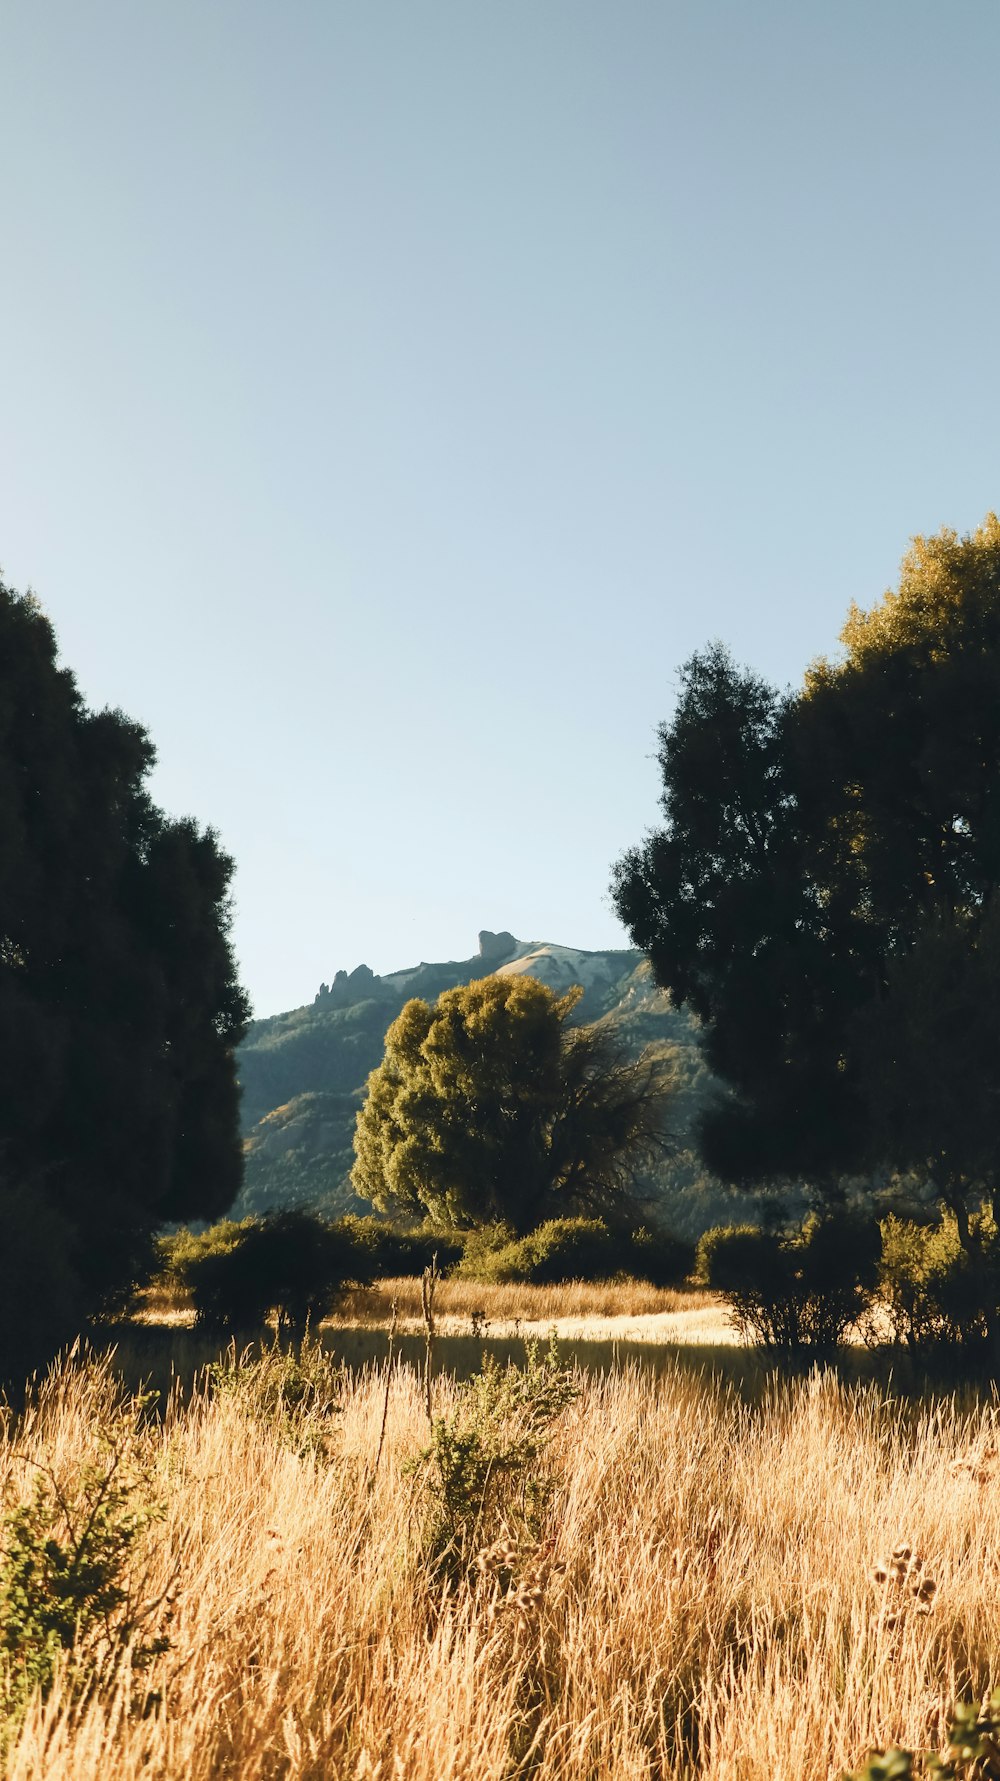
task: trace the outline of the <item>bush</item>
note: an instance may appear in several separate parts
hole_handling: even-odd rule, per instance
[[[83,1693],[97,1681],[111,1682],[126,1654],[133,1669],[143,1669],[169,1647],[169,1639],[154,1630],[154,1619],[166,1598],[151,1596],[148,1572],[139,1555],[149,1524],[162,1519],[163,1509],[151,1494],[152,1477],[138,1457],[138,1427],[151,1399],[139,1397],[119,1412],[103,1462],[77,1466],[72,1472],[39,1465],[31,1495],[8,1509],[0,1523],[0,1755],[35,1690],[47,1693],[65,1656],[74,1693]]]
[[[934,1225],[923,1225],[892,1215],[882,1221],[882,1256],[879,1274],[879,1295],[889,1317],[893,1339],[918,1351],[941,1345],[977,1349],[987,1344],[1000,1307],[1000,1246],[995,1223],[984,1215],[971,1219],[971,1249],[963,1250],[954,1216],[948,1212]]]
[[[176,1291],[189,1288],[190,1282],[190,1269],[206,1255],[227,1253],[237,1246],[243,1235],[254,1223],[254,1219],[248,1218],[238,1222],[226,1219],[219,1221],[200,1232],[196,1232],[183,1225],[173,1232],[158,1238],[156,1245],[160,1278],[170,1288]]]
[[[759,1234],[760,1226],[748,1224],[730,1224],[711,1227],[701,1234],[695,1247],[694,1279],[702,1286],[712,1285],[716,1266],[715,1259],[717,1250],[724,1249],[735,1236],[748,1235],[752,1238]],[[715,1290],[724,1290],[719,1286]]]
[[[259,1328],[273,1312],[279,1327],[301,1332],[328,1314],[345,1283],[366,1284],[371,1277],[364,1255],[347,1234],[317,1216],[301,1210],[292,1210],[248,1223],[231,1246],[197,1254],[184,1270],[199,1322],[221,1329],[244,1330]]]
[[[475,1564],[486,1576],[500,1577],[503,1593],[515,1582],[515,1556],[522,1547],[538,1539],[554,1483],[541,1463],[554,1421],[578,1395],[579,1386],[561,1363],[554,1337],[544,1351],[536,1341],[528,1344],[524,1369],[487,1359],[481,1372],[459,1388],[457,1405],[449,1416],[432,1418],[430,1443],[412,1462],[413,1470],[425,1469],[431,1512],[427,1532],[428,1556],[450,1576]]]
[[[369,1279],[420,1276],[436,1256],[439,1270],[444,1274],[462,1259],[465,1245],[461,1239],[450,1233],[425,1228],[409,1231],[399,1229],[389,1222],[374,1216],[345,1215],[333,1226],[354,1246]]]
[[[880,1246],[878,1227],[871,1221],[841,1213],[807,1219],[800,1232],[783,1235],[750,1227],[725,1227],[705,1234],[699,1245],[698,1262],[705,1283],[726,1296],[735,1319],[742,1332],[769,1347],[833,1349],[869,1305],[876,1284]]]
[[[259,1355],[248,1349],[239,1354],[232,1343],[226,1355],[208,1369],[214,1393],[232,1403],[247,1419],[272,1427],[283,1444],[299,1456],[322,1460],[329,1459],[334,1419],[340,1413],[344,1382],[343,1369],[319,1341],[305,1333],[298,1345],[283,1349],[276,1340]]]
[[[508,1250],[517,1251],[518,1240],[512,1227],[503,1223],[489,1223],[462,1234],[462,1255],[454,1271],[459,1277],[491,1282],[496,1277],[493,1271],[495,1260],[503,1252]],[[504,1279],[521,1277],[504,1275]]]
[[[564,1219],[548,1221],[498,1257],[496,1278],[503,1278],[501,1256],[509,1257],[507,1278],[525,1280],[537,1284],[556,1284],[570,1280],[595,1280],[608,1278],[618,1271],[617,1247],[602,1220]]]
[[[636,1278],[659,1287],[679,1286],[692,1275],[695,1261],[695,1245],[684,1238],[664,1231],[640,1227],[632,1236],[628,1271]]]
[[[492,1283],[523,1282],[535,1284],[557,1284],[572,1280],[601,1281],[627,1275],[660,1285],[675,1284],[689,1273],[694,1253],[691,1246],[664,1233],[654,1233],[644,1227],[635,1232],[609,1230],[603,1220],[568,1218],[548,1221],[528,1236],[514,1240],[504,1226],[487,1227],[468,1243],[459,1271],[464,1276]]]
[[[981,1706],[975,1701],[958,1703],[952,1714],[944,1750],[938,1755],[932,1752],[915,1753],[896,1747],[883,1752],[873,1752],[862,1770],[844,1776],[842,1781],[917,1781],[917,1777],[936,1777],[938,1781],[995,1781],[1000,1775],[1000,1689],[995,1689]]]

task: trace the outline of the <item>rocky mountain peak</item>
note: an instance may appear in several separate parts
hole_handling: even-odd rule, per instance
[[[517,949],[518,943],[514,936],[508,931],[494,932],[487,930],[481,930],[478,935],[479,947],[479,957],[483,963],[491,968],[509,957]]]

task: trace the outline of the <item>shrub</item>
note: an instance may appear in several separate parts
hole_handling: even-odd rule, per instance
[[[493,1272],[498,1255],[508,1250],[517,1251],[519,1241],[512,1227],[503,1223],[489,1223],[464,1233],[462,1241],[462,1255],[454,1271],[459,1277],[485,1281],[491,1281],[499,1277]],[[503,1279],[521,1277],[504,1274]]]
[[[845,1775],[842,1781],[917,1781],[917,1777],[935,1777],[943,1781],[1000,1781],[1000,1689],[996,1689],[981,1707],[974,1702],[959,1703],[954,1709],[945,1747],[941,1755],[926,1751],[918,1754],[899,1748],[871,1754],[864,1768],[852,1775]]]
[[[248,1218],[238,1222],[226,1219],[219,1221],[200,1232],[196,1232],[183,1225],[170,1234],[162,1236],[157,1240],[157,1250],[161,1277],[173,1288],[186,1288],[190,1283],[189,1271],[203,1256],[230,1252],[241,1240],[243,1235],[255,1221]]]
[[[836,1345],[869,1304],[878,1275],[879,1227],[851,1215],[840,1213],[808,1218],[799,1233],[783,1234],[747,1227],[727,1227],[705,1234],[699,1246],[699,1265],[706,1283],[726,1296],[735,1319],[742,1332],[771,1347],[829,1349]]]
[[[869,1306],[877,1283],[881,1243],[879,1227],[874,1219],[855,1214],[837,1212],[821,1217],[815,1214],[806,1220],[799,1238],[790,1247],[795,1270],[795,1299],[799,1308],[801,1344],[826,1350],[836,1346]]]
[[[556,1284],[571,1280],[600,1281],[624,1275],[649,1280],[655,1284],[673,1284],[687,1276],[693,1261],[693,1248],[681,1240],[643,1228],[635,1232],[610,1230],[602,1220],[570,1218],[549,1221],[527,1236],[514,1240],[504,1227],[489,1227],[468,1244],[459,1270],[462,1275],[492,1283],[525,1282],[536,1284]]]
[[[63,1655],[68,1654],[71,1683],[76,1692],[112,1678],[127,1649],[132,1668],[144,1668],[170,1644],[151,1630],[152,1619],[164,1598],[151,1598],[146,1573],[136,1569],[135,1559],[149,1525],[162,1518],[163,1508],[151,1497],[149,1473],[135,1460],[134,1437],[148,1398],[138,1398],[121,1419],[103,1462],[79,1466],[68,1477],[40,1464],[31,1495],[7,1510],[0,1524],[0,1751],[35,1690],[49,1691]]]
[[[328,1459],[335,1416],[340,1413],[344,1371],[317,1338],[305,1334],[298,1345],[282,1349],[277,1339],[259,1355],[248,1349],[239,1354],[233,1343],[224,1357],[209,1368],[209,1377],[215,1393],[233,1403],[244,1417],[273,1427],[284,1445],[301,1457]]]
[[[302,1210],[291,1210],[248,1223],[232,1246],[200,1254],[187,1265],[186,1274],[199,1322],[218,1328],[237,1330],[259,1328],[273,1312],[278,1326],[300,1332],[329,1313],[345,1283],[366,1284],[370,1277],[364,1256],[346,1234],[319,1217]]]
[[[436,1256],[439,1269],[443,1274],[461,1260],[464,1252],[464,1242],[452,1234],[428,1229],[403,1230],[376,1216],[344,1215],[334,1226],[354,1248],[369,1279],[402,1276],[420,1276]]]
[[[562,1366],[554,1337],[546,1349],[529,1342],[524,1369],[486,1359],[482,1371],[460,1387],[456,1408],[449,1417],[432,1417],[430,1442],[413,1463],[414,1469],[425,1467],[432,1508],[428,1532],[429,1555],[449,1573],[465,1568],[497,1542],[506,1542],[512,1550],[537,1539],[553,1484],[540,1465],[554,1421],[579,1392],[570,1371]]]
[[[961,1247],[956,1219],[947,1212],[935,1225],[922,1225],[890,1215],[882,1223],[882,1256],[879,1274],[879,1296],[888,1313],[893,1339],[920,1351],[939,1345],[975,1350],[987,1344],[1000,1306],[1000,1254],[995,1223],[984,1215],[971,1219],[971,1249]]]
[[[686,1239],[661,1230],[641,1227],[632,1234],[630,1242],[629,1272],[637,1279],[647,1281],[654,1286],[667,1287],[680,1285],[693,1273],[695,1259],[695,1245]]]
[[[694,1278],[700,1285],[709,1286],[713,1278],[716,1251],[726,1246],[731,1238],[737,1235],[749,1234],[752,1238],[759,1230],[759,1226],[748,1224],[730,1224],[711,1227],[702,1233],[695,1246]]]

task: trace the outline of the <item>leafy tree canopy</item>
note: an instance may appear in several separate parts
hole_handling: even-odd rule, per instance
[[[748,1180],[802,1173],[822,1182],[862,1163],[921,1168],[947,1201],[960,1208],[995,1182],[994,1100],[1000,1069],[1000,1034],[995,1015],[997,892],[1000,854],[1000,524],[992,514],[973,535],[916,539],[902,566],[900,583],[868,612],[851,608],[838,659],[813,665],[799,694],[781,696],[714,646],[686,664],[676,715],[659,733],[665,826],[617,863],[615,903],[633,938],[651,957],[657,980],[703,1019],[707,1059],[733,1092],[705,1119],[702,1148],[711,1167]]]
[[[0,1219],[7,1204],[23,1233],[27,1202],[35,1206],[39,1238],[75,1289],[52,1293],[53,1335],[61,1305],[74,1318],[106,1303],[127,1286],[152,1227],[164,1220],[216,1215],[229,1204],[239,1186],[238,1097],[233,1054],[249,1013],[228,942],[230,862],[211,831],[163,816],[145,790],[155,751],[144,731],[119,711],[88,711],[68,670],[58,665],[54,631],[36,602],[0,585],[0,1065],[5,1089],[0,1106]],[[0,1344],[17,1336],[0,1312]]]
[[[599,1028],[566,1026],[581,991],[558,997],[543,983],[526,975],[489,976],[443,993],[434,1007],[419,999],[409,1001],[387,1032],[384,1062],[369,1076],[366,1100],[358,1116],[352,1181],[356,1192],[382,1209],[430,1216],[437,1224],[464,1227],[503,1219],[520,1235],[562,1211],[595,1211],[626,1202],[632,1172],[661,1138],[665,1095],[654,1065],[626,1061]]]

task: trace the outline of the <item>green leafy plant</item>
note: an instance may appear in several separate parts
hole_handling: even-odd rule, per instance
[[[408,1277],[419,1276],[435,1257],[441,1271],[445,1272],[462,1258],[465,1233],[453,1236],[444,1231],[425,1228],[404,1229],[381,1217],[348,1214],[335,1221],[333,1228],[343,1235],[358,1257],[359,1278],[377,1279],[401,1276]]]
[[[81,1692],[108,1680],[127,1653],[133,1668],[144,1668],[170,1645],[157,1620],[170,1591],[150,1592],[149,1569],[137,1560],[147,1529],[164,1514],[161,1505],[151,1498],[149,1475],[132,1460],[126,1439],[113,1445],[105,1461],[82,1466],[67,1481],[50,1466],[39,1464],[32,1495],[9,1508],[0,1523],[0,1716],[9,1733],[36,1690],[47,1692],[65,1655],[74,1689]]]
[[[536,1341],[527,1346],[525,1367],[501,1366],[489,1356],[480,1372],[460,1387],[456,1406],[448,1416],[432,1416],[430,1441],[411,1464],[425,1476],[431,1504],[428,1541],[431,1559],[451,1573],[468,1569],[480,1552],[499,1542],[513,1543],[512,1550],[537,1541],[545,1509],[551,1497],[552,1482],[542,1463],[554,1421],[578,1394],[579,1386],[561,1361],[554,1336],[544,1350]]]
[[[610,1228],[602,1219],[569,1218],[548,1220],[528,1235],[515,1240],[507,1226],[492,1226],[477,1235],[477,1240],[468,1242],[458,1275],[491,1283],[525,1282],[542,1285],[574,1280],[599,1281],[625,1276],[648,1280],[659,1285],[677,1284],[690,1272],[694,1258],[694,1248],[682,1239],[644,1227],[634,1230]]]
[[[923,1225],[891,1215],[882,1221],[882,1256],[879,1272],[879,1297],[888,1314],[892,1338],[916,1350],[959,1347],[973,1352],[986,1346],[1000,1307],[1000,1246],[994,1219],[984,1213],[973,1214],[968,1222],[967,1245],[963,1247],[955,1214],[946,1211],[936,1224]]]
[[[272,1313],[279,1331],[286,1326],[299,1334],[328,1314],[347,1281],[363,1285],[370,1277],[366,1260],[349,1235],[315,1214],[299,1209],[290,1209],[238,1227],[233,1241],[195,1253],[185,1264],[185,1275],[195,1306],[198,1321],[215,1329],[246,1330],[260,1327]]]
[[[340,1412],[343,1387],[343,1369],[307,1329],[300,1342],[284,1348],[277,1339],[260,1353],[249,1347],[239,1352],[233,1342],[224,1357],[207,1369],[214,1393],[230,1401],[245,1417],[272,1426],[285,1446],[302,1457],[329,1459],[335,1418]]]
[[[1000,1689],[996,1689],[981,1707],[973,1703],[959,1703],[955,1708],[945,1747],[941,1754],[930,1752],[915,1753],[899,1748],[872,1753],[863,1769],[844,1775],[843,1781],[917,1781],[918,1777],[934,1778],[938,1781],[1000,1781]]]

